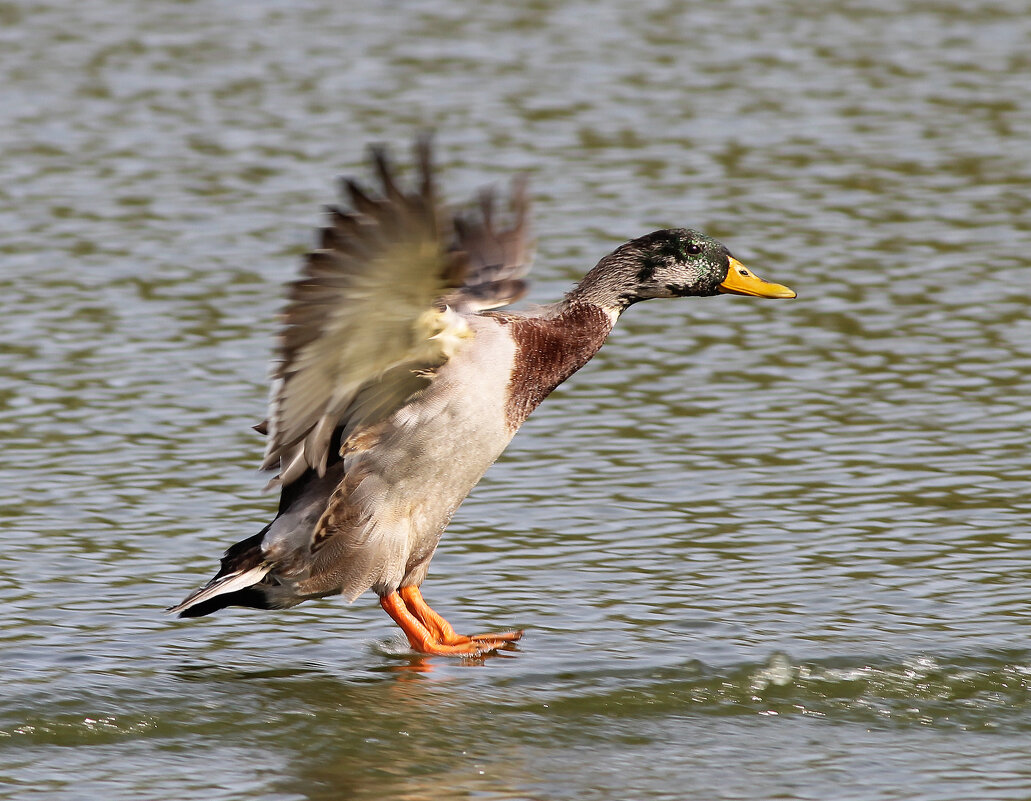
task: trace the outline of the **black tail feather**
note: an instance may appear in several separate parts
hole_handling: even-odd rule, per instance
[[[261,545],[271,523],[256,534],[232,545],[225,552],[220,563],[220,568],[215,577],[216,580],[229,573],[238,572],[253,568],[265,561]]]
[[[206,615],[231,605],[236,605],[262,609],[274,608],[269,598],[269,591],[278,584],[272,579],[265,577],[269,568],[265,563],[262,543],[269,526],[262,531],[229,547],[222,558],[219,571],[205,586],[192,593],[181,603],[166,610],[182,617],[192,618]],[[248,574],[255,583],[250,586],[240,586],[240,579],[247,580]],[[218,587],[235,583],[239,590],[227,585],[220,593]]]
[[[260,584],[233,592],[218,595],[189,607],[180,612],[178,618],[192,618],[205,616],[218,611],[229,606],[238,606],[259,609],[271,609],[276,608],[270,601]]]

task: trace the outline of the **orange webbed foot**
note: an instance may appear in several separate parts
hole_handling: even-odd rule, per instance
[[[446,620],[428,606],[417,587],[405,587],[396,592],[381,598],[381,605],[405,633],[412,648],[418,652],[434,655],[450,655],[473,656],[482,655],[506,646],[520,638],[524,632],[517,631],[494,634],[481,634],[470,637],[458,634]]]

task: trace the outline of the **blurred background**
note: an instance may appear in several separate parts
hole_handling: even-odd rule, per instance
[[[1019,0],[820,2],[334,2],[2,1],[0,5],[0,539],[0,798],[215,799],[1025,799],[1031,796],[1028,432],[1031,425],[1028,247],[1031,242],[1031,14]],[[721,238],[748,267],[799,292],[795,302],[726,297],[634,306],[598,357],[543,405],[455,517],[425,585],[426,597],[461,630],[526,627],[518,652],[475,663],[414,657],[370,594],[349,607],[332,599],[278,614],[235,611],[199,621],[171,621],[161,611],[208,578],[223,547],[263,527],[276,505],[258,472],[268,362],[280,301],[341,174],[363,174],[366,142],[386,141],[404,166],[415,133],[434,128],[443,189],[458,202],[521,171],[530,175],[538,248],[531,302],[550,302],[619,242],[663,226],[691,226]]]

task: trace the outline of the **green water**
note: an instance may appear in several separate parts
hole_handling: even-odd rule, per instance
[[[219,799],[1031,799],[1031,554],[1027,432],[1031,427],[1031,147],[1031,17],[1024,2],[557,3],[101,2],[0,2],[0,533],[0,799]],[[456,516],[423,590],[460,630],[526,627],[517,651],[476,664],[415,656],[372,598],[309,604],[284,613],[233,612],[195,622],[167,619],[161,610],[208,577],[222,547],[261,528],[275,506],[257,473],[267,365],[281,294],[339,173],[359,170],[367,140],[404,145],[424,126],[435,127],[445,189],[456,199],[523,169],[531,178],[538,252],[531,302],[551,301],[617,242],[664,225],[691,225],[723,239],[746,265],[799,291],[792,303],[729,297],[635,306],[597,358],[542,406]]]

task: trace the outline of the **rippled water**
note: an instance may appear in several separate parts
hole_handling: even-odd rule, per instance
[[[720,3],[333,3],[0,2],[0,430],[3,438],[0,668],[0,798],[539,799],[1023,799],[1031,796],[1030,506],[1026,441],[1031,422],[1031,213],[1030,17],[1023,2]],[[279,297],[339,172],[357,170],[369,138],[403,145],[422,126],[436,127],[447,187],[455,198],[523,169],[531,174],[539,247],[532,301],[549,301],[617,242],[663,225],[693,225],[723,239],[748,266],[799,291],[793,303],[731,298],[640,305],[627,314],[603,352],[538,411],[458,514],[435,560],[425,593],[461,629],[527,627],[518,652],[476,664],[414,657],[373,600],[313,603],[285,613],[232,612],[200,621],[171,621],[160,611],[209,575],[220,548],[263,525],[274,504],[256,475],[266,367]]]

